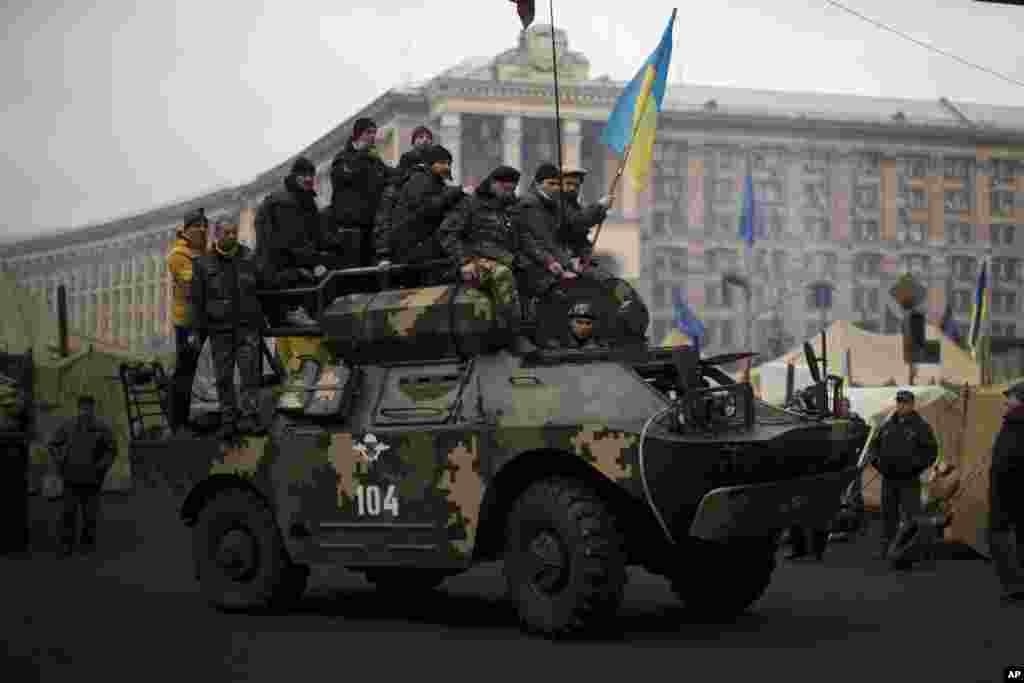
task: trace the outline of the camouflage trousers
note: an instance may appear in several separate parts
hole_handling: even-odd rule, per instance
[[[517,328],[521,321],[521,306],[518,292],[517,281],[514,271],[506,265],[491,259],[478,257],[470,260],[476,274],[477,280],[476,287],[490,295],[494,300],[496,321],[501,328]]]
[[[260,369],[260,338],[258,332],[241,329],[235,334],[231,332],[214,332],[209,338],[216,375],[217,388],[222,414],[222,423],[226,426],[237,426],[239,417],[258,420],[260,409],[259,403],[261,374]],[[237,363],[241,378],[241,385],[236,399],[234,381],[234,370]]]

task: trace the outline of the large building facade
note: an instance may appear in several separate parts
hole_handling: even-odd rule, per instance
[[[678,287],[707,326],[709,353],[751,348],[771,355],[835,319],[849,319],[875,331],[894,331],[899,310],[887,292],[900,273],[913,272],[928,289],[927,313],[937,322],[949,301],[959,322],[967,323],[978,265],[991,257],[993,335],[1016,337],[1021,310],[1024,209],[1024,109],[955,104],[944,98],[933,102],[670,85],[660,116],[651,184],[639,194],[624,175],[615,207],[601,231],[597,250],[624,277],[635,278],[652,311],[651,337],[658,342],[673,327],[672,290]],[[388,91],[301,152],[316,164],[321,204],[330,199],[329,164],[345,143],[356,117],[372,116],[385,133],[384,156],[393,164],[409,145],[412,129],[425,122],[453,155],[453,174],[465,184],[476,184],[500,163],[523,169],[525,185],[540,162],[557,160],[550,50],[552,27],[538,24],[521,34],[518,46],[490,59],[470,59],[428,81]],[[164,259],[184,212],[202,205],[210,216],[233,215],[240,221],[243,239],[252,240],[254,212],[265,195],[280,188],[291,158],[250,182],[125,219],[16,243],[0,251],[3,267],[55,306],[57,286],[67,287],[71,326],[83,337],[135,350],[157,350],[171,342],[170,285]],[[570,50],[565,32],[557,30],[563,162],[589,170],[583,192],[590,201],[607,192],[620,160],[599,142],[603,126],[624,84],[590,76],[587,57]],[[748,168],[753,175],[758,221],[752,248],[738,239],[739,185]],[[809,286],[824,280],[835,287],[830,301],[814,297]],[[747,289],[725,282],[725,275],[746,280]]]

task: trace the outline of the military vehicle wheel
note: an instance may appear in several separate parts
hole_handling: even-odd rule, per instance
[[[406,593],[413,592],[424,592],[432,590],[441,584],[451,573],[438,570],[396,567],[390,568],[367,569],[364,573],[367,580],[381,590]]]
[[[776,564],[777,545],[774,538],[732,542],[706,554],[702,554],[690,560],[689,568],[670,578],[672,589],[685,604],[688,610],[705,619],[730,619],[742,613],[762,596],[770,583]]]
[[[308,573],[307,567],[291,564],[281,540],[273,515],[264,502],[251,493],[237,488],[218,493],[201,511],[193,535],[194,550],[201,590],[209,603],[222,610],[254,610],[279,607],[298,599],[305,590]]]
[[[532,484],[515,503],[508,519],[504,567],[510,597],[517,603],[520,621],[527,630],[554,637],[589,631],[605,625],[615,615],[622,601],[626,579],[624,543],[606,506],[596,494],[583,484],[572,479],[552,478]]]

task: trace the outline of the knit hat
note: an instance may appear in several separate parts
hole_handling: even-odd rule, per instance
[[[378,127],[374,120],[370,118],[363,117],[356,120],[353,126],[352,140],[354,140],[361,136],[365,131],[371,128],[376,128]]]
[[[290,174],[295,176],[304,175],[316,175],[316,170],[314,164],[308,159],[304,157],[298,157],[291,166]]]
[[[193,226],[203,226],[208,225],[209,221],[205,214],[205,208],[198,208],[186,213],[183,220],[183,227],[186,228]]]
[[[416,139],[422,135],[427,135],[433,140],[434,136],[431,130],[427,127],[422,125],[416,127],[412,132],[410,140],[410,144],[415,144]]]
[[[446,148],[440,145],[429,145],[420,152],[420,159],[422,163],[428,167],[437,162],[446,160],[450,163],[453,159],[452,155]]]
[[[544,162],[537,169],[534,178],[535,183],[540,183],[548,179],[557,179],[559,176],[558,168],[553,164],[549,162]]]
[[[592,309],[590,304],[586,302],[578,302],[571,307],[568,317],[571,318],[581,318],[593,320],[595,317],[592,312]]]
[[[491,180],[498,181],[518,182],[520,178],[520,172],[512,167],[503,165],[496,168],[489,176]]]
[[[570,168],[563,173],[563,177],[574,177],[578,178],[581,183],[587,174],[587,170],[582,168]]]

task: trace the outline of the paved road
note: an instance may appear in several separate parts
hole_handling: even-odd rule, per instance
[[[315,572],[303,604],[292,614],[268,616],[222,615],[205,607],[190,574],[189,535],[176,521],[170,502],[148,495],[105,497],[99,552],[94,556],[58,560],[47,528],[56,504],[34,500],[35,545],[31,556],[0,559],[0,631],[7,641],[0,681],[203,681],[314,681],[359,676],[359,681],[398,681],[403,674],[425,680],[510,680],[525,674],[538,680],[612,680],[616,675],[694,681],[996,681],[1013,657],[1024,663],[1024,610],[998,607],[990,565],[978,559],[945,558],[912,572],[890,573],[869,557],[874,546],[870,539],[832,547],[824,564],[782,564],[770,589],[750,613],[727,625],[709,625],[690,621],[663,580],[642,571],[633,572],[622,613],[622,636],[602,642],[550,643],[520,634],[509,604],[503,601],[499,566],[487,565],[447,581],[440,590],[417,601],[391,602],[354,574]]]

